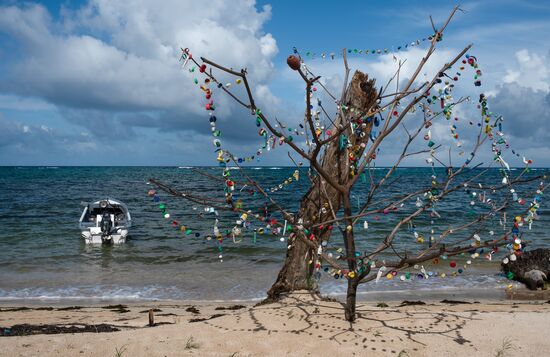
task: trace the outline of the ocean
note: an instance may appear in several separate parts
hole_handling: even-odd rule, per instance
[[[246,231],[238,244],[226,238],[221,251],[215,240],[205,239],[212,234],[215,216],[202,206],[159,191],[159,198],[166,206],[171,218],[165,220],[158,206],[146,193],[154,186],[146,184],[149,178],[155,178],[181,190],[223,200],[223,188],[221,183],[200,174],[190,167],[0,167],[0,301],[30,300],[37,301],[98,300],[224,300],[245,301],[261,299],[276,277],[288,245],[272,234],[258,234],[254,242],[253,229],[263,227],[257,222]],[[499,263],[506,249],[501,249],[490,262],[484,258],[485,251],[469,265],[470,253],[452,259],[464,270],[460,274],[444,260],[424,264],[425,270],[433,275],[428,279],[419,279],[416,274],[408,280],[382,278],[378,283],[372,282],[359,287],[359,298],[372,300],[432,297],[481,297],[502,298],[509,282],[499,271]],[[106,197],[116,198],[128,204],[133,222],[128,241],[120,246],[88,246],[81,237],[78,222],[85,203]],[[483,209],[465,188],[453,195],[451,200],[438,206],[439,217],[432,224],[427,216],[415,221],[416,230],[428,237],[430,228],[437,233],[448,227],[465,221]],[[363,229],[364,219],[360,220],[356,229],[358,251],[372,249],[387,233],[399,216],[415,205],[415,197],[397,211],[367,217],[369,228]],[[429,168],[399,168],[395,175],[398,179],[381,192],[381,197],[411,191],[430,184],[432,172]],[[266,189],[277,187],[294,174],[295,167],[255,167],[243,171]],[[296,211],[301,196],[308,188],[307,169],[301,168],[299,181],[292,180],[272,196],[286,208]],[[543,199],[539,220],[535,221],[531,230],[522,227],[523,238],[532,247],[550,247],[548,205]],[[259,194],[253,194],[250,188],[236,185],[235,199],[241,199],[244,207],[263,214],[266,200]],[[323,273],[320,282],[323,294],[338,296],[345,294],[345,281]],[[413,252],[420,247],[408,226],[397,236],[395,248],[398,253]],[[503,231],[497,216],[485,225],[475,225],[483,239]],[[238,217],[235,213],[220,213],[220,231],[231,229]],[[477,181],[486,184],[500,184],[501,178],[498,170],[492,168]],[[354,206],[363,202],[368,184],[361,179],[354,193]],[[533,197],[536,183],[529,186],[518,186],[517,192],[529,202]],[[330,245],[333,250],[344,246],[335,229]],[[222,169],[218,167],[203,167],[202,171],[220,177]],[[243,173],[232,169],[233,180],[243,181]],[[524,177],[543,174],[547,169],[534,169]],[[515,211],[525,207],[512,206],[507,214],[511,222]],[[385,174],[386,169],[374,170],[375,177]],[[476,175],[482,169],[472,169],[466,175]],[[268,204],[268,210],[276,216],[274,207]],[[444,170],[438,170],[436,176],[444,176]],[[507,191],[496,195],[513,195]],[[183,224],[188,234],[180,229]],[[511,172],[518,175],[519,169]]]

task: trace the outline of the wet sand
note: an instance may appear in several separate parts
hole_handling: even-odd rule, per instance
[[[13,356],[259,356],[442,356],[494,356],[501,352],[503,356],[540,356],[550,354],[550,339],[546,337],[550,322],[550,304],[543,300],[529,301],[428,301],[412,304],[392,302],[380,303],[374,302],[360,303],[357,310],[359,315],[357,322],[352,326],[344,320],[341,304],[304,293],[296,293],[277,303],[261,305],[226,303],[144,302],[125,305],[93,305],[79,306],[23,305],[1,306],[0,319],[3,334],[40,333],[27,336],[0,337],[0,355]],[[154,326],[149,326],[149,309],[154,309]],[[69,328],[69,333],[43,334],[62,331]],[[99,332],[79,332],[79,328],[88,331],[95,329]],[[547,297],[540,293],[537,298]]]

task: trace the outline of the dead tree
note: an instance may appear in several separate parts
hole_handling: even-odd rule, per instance
[[[302,243],[308,237],[300,237],[287,252],[285,262],[278,276],[276,281],[268,292],[269,298],[276,299],[281,293],[301,289],[316,289],[315,285],[310,282],[314,269],[313,264],[308,264],[311,258],[316,258],[315,247]],[[315,176],[312,180],[310,188],[303,198],[297,216],[305,222],[325,221],[331,219],[334,212],[338,212],[341,207],[341,194],[333,185],[327,185],[321,176]],[[370,80],[367,75],[358,71],[354,74],[349,88],[345,93],[344,103],[349,103],[351,107],[356,108],[365,113],[376,107],[378,96],[374,80]],[[346,185],[352,177],[348,173],[349,160],[347,150],[340,150],[338,140],[331,140],[327,144],[320,164],[327,174],[334,178],[339,185]],[[364,125],[362,136],[351,136],[351,145],[356,148],[356,155],[362,155],[370,136],[370,131],[373,125],[374,121]],[[328,240],[332,230],[332,225],[318,226],[311,229],[313,235],[318,243]],[[344,116],[338,115],[335,124],[336,128],[345,126]]]
[[[541,195],[546,186],[541,184],[532,201],[525,206],[525,199],[516,197],[515,185],[526,185],[543,177],[523,177],[528,168],[513,178],[499,146],[503,135],[498,125],[502,118],[492,115],[487,108],[487,98],[480,96],[481,125],[469,156],[462,165],[453,167],[449,147],[449,163],[439,157],[447,152],[441,145],[430,144],[427,149],[411,152],[412,143],[435,122],[449,117],[453,108],[471,99],[467,97],[455,99],[449,95],[441,97],[441,109],[434,108],[430,93],[443,86],[450,91],[454,85],[444,84],[446,78],[457,81],[446,74],[463,58],[472,45],[467,46],[440,68],[431,79],[422,82],[418,79],[442,38],[447,26],[459,8],[455,7],[444,23],[437,29],[432,21],[433,35],[429,38],[430,46],[412,74],[405,83],[399,83],[403,62],[399,62],[395,73],[388,83],[377,90],[376,81],[360,71],[355,71],[350,82],[346,51],[342,52],[345,69],[345,78],[341,96],[332,94],[299,56],[289,56],[287,63],[304,81],[306,99],[304,115],[305,147],[285,134],[281,127],[256,105],[246,70],[235,71],[203,57],[198,61],[188,53],[188,59],[201,69],[209,82],[227,94],[257,117],[264,130],[282,141],[309,166],[311,187],[302,198],[297,212],[292,212],[278,204],[258,182],[247,174],[245,184],[252,187],[278,209],[282,218],[294,227],[288,239],[288,248],[283,266],[267,295],[270,300],[276,299],[283,293],[300,289],[317,289],[312,277],[324,267],[332,275],[345,278],[347,282],[345,318],[354,322],[357,290],[359,285],[379,278],[386,272],[395,273],[443,256],[448,257],[485,248],[495,251],[501,246],[510,244],[510,236],[521,242],[518,226],[535,218]],[[437,206],[454,194],[465,189],[481,192],[489,191],[492,198],[482,201],[485,209],[473,218],[457,226],[450,226],[437,235],[432,232],[428,242],[421,242],[416,252],[399,251],[399,235],[415,220],[437,216]],[[381,190],[393,182],[396,170],[405,158],[414,155],[426,155],[428,166],[446,168],[446,175],[438,177],[434,174],[425,187],[417,187],[413,192],[402,192],[396,195],[381,195]],[[380,238],[378,246],[370,251],[359,251],[356,246],[356,228],[360,220],[374,215],[391,213],[399,210],[401,214],[391,225],[388,234]],[[488,187],[477,182],[488,168],[473,176],[466,175],[477,152],[488,141],[495,156],[494,163],[503,169],[503,184]],[[390,140],[398,128],[403,128],[407,136],[401,155],[380,179],[372,171],[380,145]],[[331,123],[323,135],[314,122],[317,113],[312,113],[312,90],[317,84],[334,100],[336,115],[330,115],[321,107]],[[512,204],[520,212],[521,221],[503,232],[483,241],[479,236],[480,228],[506,212]],[[156,180],[150,181],[173,195],[188,199],[194,202],[240,213],[251,213],[233,202],[231,194],[227,193],[225,203],[191,193],[182,193]],[[216,70],[236,77],[244,84],[246,100],[241,98],[222,84],[215,74]],[[362,206],[354,209],[351,202],[352,191],[361,177],[368,177],[369,187]],[[333,252],[331,244],[338,238],[332,237],[335,231],[339,232],[344,248],[341,253]],[[223,156],[226,162],[241,166],[230,152],[224,151]],[[513,250],[511,254],[519,254],[522,245],[516,241]],[[402,209],[405,203],[417,202],[413,210]],[[380,126],[377,136],[371,135],[374,123]],[[497,193],[508,189],[512,196]],[[389,252],[393,259],[380,258]],[[261,215],[255,214],[251,218],[261,220]],[[463,232],[464,236],[456,238],[456,232]]]

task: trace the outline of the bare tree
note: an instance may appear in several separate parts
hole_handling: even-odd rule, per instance
[[[486,248],[495,250],[500,246],[510,244],[510,237],[516,238],[513,249],[519,251],[522,240],[517,226],[535,219],[541,193],[547,187],[541,184],[532,201],[525,206],[525,199],[516,197],[515,185],[524,185],[543,177],[524,175],[528,168],[513,178],[499,148],[502,131],[497,128],[502,118],[493,116],[487,109],[487,97],[480,97],[480,114],[483,121],[468,158],[459,166],[452,166],[450,146],[448,160],[440,158],[447,153],[447,148],[430,142],[427,149],[412,151],[413,143],[435,123],[449,116],[453,109],[470,98],[453,99],[450,95],[442,96],[440,110],[434,108],[430,93],[441,87],[451,90],[454,84],[444,84],[448,73],[465,55],[472,45],[467,46],[441,67],[431,79],[423,81],[419,79],[453,17],[460,8],[455,7],[439,29],[432,23],[434,35],[429,38],[429,48],[405,83],[399,83],[404,62],[399,61],[396,71],[387,84],[377,89],[375,80],[358,70],[351,78],[345,50],[341,51],[346,72],[341,95],[335,96],[297,54],[289,56],[287,63],[304,81],[306,99],[304,115],[305,143],[286,135],[281,122],[272,119],[257,106],[245,69],[236,71],[203,57],[200,63],[187,52],[184,56],[202,70],[210,86],[216,86],[256,116],[264,131],[282,141],[309,166],[310,188],[302,198],[297,212],[291,212],[277,202],[267,190],[245,172],[246,181],[238,183],[231,181],[231,185],[248,185],[266,198],[279,212],[284,221],[293,227],[284,264],[268,294],[268,300],[276,299],[283,293],[300,289],[317,289],[313,276],[323,268],[332,275],[347,279],[345,317],[349,322],[355,319],[356,294],[359,285],[380,278],[384,273],[393,274],[424,262]],[[460,224],[450,226],[437,235],[432,231],[427,242],[420,237],[417,252],[399,250],[400,233],[409,229],[415,220],[437,217],[437,207],[463,189],[483,196],[484,210]],[[411,192],[389,193],[383,190],[397,180],[396,170],[405,159],[414,155],[425,155],[429,166],[435,169],[427,187],[417,187]],[[370,251],[360,252],[356,247],[356,228],[366,217],[398,211],[386,235],[380,237],[377,246]],[[495,158],[494,163],[502,168],[503,184],[488,186],[480,183],[479,178],[488,172],[489,167],[473,174],[471,164],[479,149],[489,142]],[[391,135],[399,128],[406,133],[405,143],[399,157],[380,178],[373,171],[377,152],[383,142],[396,141]],[[227,190],[224,201],[180,191],[151,178],[152,183],[169,193],[197,203],[244,214],[252,213],[233,201],[231,191]],[[506,215],[506,209],[512,204],[517,205],[521,204],[520,221],[486,240],[481,240],[478,233],[484,225]],[[311,101],[314,86],[319,86],[335,103],[336,115],[329,115],[326,107],[320,106],[329,123],[323,133],[318,122],[319,112],[313,111]],[[246,99],[241,98],[221,83],[215,75],[216,70],[234,76],[245,85]],[[352,191],[362,176],[369,184],[362,206],[355,208],[352,202]],[[334,230],[340,233],[344,247],[342,251],[336,251],[329,241]],[[219,155],[227,162],[241,167],[235,156],[226,150]],[[261,214],[252,214],[250,219],[266,220]],[[443,168],[445,175],[436,175],[435,167]],[[211,179],[228,183],[229,179],[212,176]],[[415,203],[413,209],[402,208],[410,202]],[[375,124],[379,129],[377,135],[372,135]],[[288,157],[295,163],[291,153]]]

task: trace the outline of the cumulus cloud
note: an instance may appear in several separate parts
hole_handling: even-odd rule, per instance
[[[545,128],[550,121],[549,66],[548,57],[524,49],[515,53],[515,61],[506,63],[505,75],[500,78],[492,78],[486,75],[482,77],[482,87],[473,87],[473,72],[467,65],[452,95],[456,99],[469,96],[471,100],[463,103],[453,109],[453,115],[450,121],[444,119],[435,121],[431,129],[432,136],[437,144],[442,144],[445,149],[444,157],[448,158],[446,151],[449,146],[453,147],[453,163],[457,164],[464,161],[473,147],[479,130],[480,111],[477,107],[479,94],[484,93],[490,96],[489,107],[497,115],[504,115],[504,131],[513,149],[517,152],[533,158],[538,165],[545,164],[544,154],[533,149],[547,146],[550,136]],[[396,54],[379,55],[375,60],[354,57],[349,60],[351,70],[360,69],[376,79],[379,87],[385,85],[387,81],[396,71],[399,60],[406,60],[401,72],[401,86],[409,79],[425,52],[424,48],[415,48]],[[326,86],[335,94],[339,96],[343,82],[343,65],[341,61],[311,61],[310,66],[316,74],[324,74]],[[436,51],[420,75],[415,86],[433,77],[441,67],[456,55],[461,50],[444,47]],[[381,147],[380,162],[390,163],[395,159],[405,143],[406,133],[399,127]],[[487,144],[477,153],[477,162],[491,163],[492,159],[490,148]],[[419,115],[411,115],[404,122],[409,129],[416,128],[420,119]],[[420,137],[411,147],[411,151],[426,149],[424,140]],[[457,147],[457,140],[452,137],[451,126],[456,125],[461,147]],[[410,165],[421,165],[424,159],[420,156],[406,161]],[[492,59],[485,56],[480,64],[484,73]],[[452,77],[461,63],[447,73]],[[513,164],[521,165],[521,159],[511,159]],[[395,82],[388,92],[396,91]]]
[[[517,138],[527,138],[532,139],[532,145],[547,145],[550,134],[546,127],[550,120],[550,95],[547,91],[537,90],[521,86],[517,83],[509,83],[499,87],[498,92],[491,101],[492,105],[492,109],[497,111],[504,116],[505,122],[511,135]]]
[[[523,49],[515,53],[516,63],[507,70],[507,74],[503,79],[502,83],[496,87],[490,97],[490,109],[504,117],[505,129],[510,138],[511,145],[519,152],[534,159],[536,164],[543,165],[547,162],[545,152],[539,150],[546,148],[550,139],[550,132],[546,129],[550,121],[550,56],[545,56]]]
[[[202,113],[200,105],[200,92],[193,83],[191,75],[182,71],[177,61],[181,52],[180,47],[189,47],[197,55],[204,55],[230,67],[247,68],[252,81],[264,85],[273,74],[274,68],[272,61],[277,52],[276,42],[272,35],[263,33],[261,29],[270,16],[270,7],[266,6],[259,12],[252,1],[227,2],[223,1],[208,1],[208,11],[197,12],[198,3],[193,1],[165,1],[154,4],[140,0],[120,2],[93,0],[77,10],[63,10],[60,20],[54,21],[45,8],[36,4],[3,7],[0,12],[0,30],[16,39],[19,48],[16,61],[2,65],[8,76],[0,81],[0,89],[5,93],[42,98],[56,105],[74,110],[80,109],[102,111],[104,120],[115,112],[175,111],[194,114]],[[271,101],[273,95],[264,87],[257,94]],[[181,120],[178,129],[187,129],[194,124]],[[229,115],[231,107],[228,100],[225,107]],[[81,123],[89,129],[93,126]]]
[[[538,90],[548,92],[550,88],[550,68],[548,65],[548,59],[535,53],[530,53],[527,49],[523,49],[516,52],[515,56],[517,63],[517,69],[508,69],[506,75],[503,79],[504,84],[516,84],[523,87],[530,88],[538,92]]]

